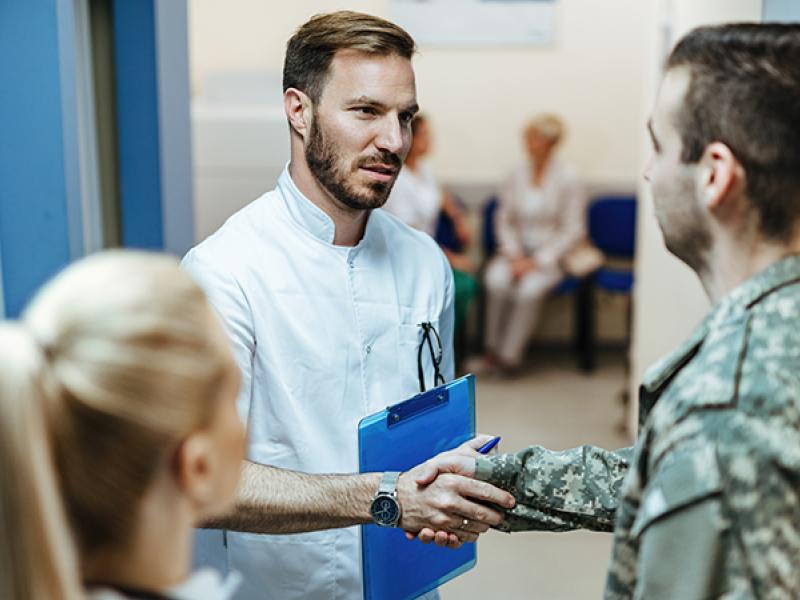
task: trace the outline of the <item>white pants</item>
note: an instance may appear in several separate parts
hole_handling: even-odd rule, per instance
[[[562,280],[564,274],[557,268],[539,268],[527,274],[516,282],[512,280],[511,261],[507,257],[498,256],[489,263],[484,278],[487,294],[487,308],[485,328],[486,351],[495,355],[506,364],[517,365],[521,363],[526,345],[536,326],[543,302],[548,293]]]

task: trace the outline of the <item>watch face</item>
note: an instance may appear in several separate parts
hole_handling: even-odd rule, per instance
[[[390,496],[378,496],[373,502],[371,506],[371,513],[374,520],[378,525],[394,525],[399,518],[400,513],[399,506],[396,500]]]

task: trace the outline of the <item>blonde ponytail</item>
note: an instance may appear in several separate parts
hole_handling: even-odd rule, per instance
[[[224,385],[236,370],[227,340],[200,289],[172,258],[144,252],[112,251],[96,255],[73,264],[43,288],[22,316],[22,326],[4,326],[0,334],[0,397],[2,404],[0,446],[0,513],[6,542],[0,550],[1,579],[0,599],[71,598],[81,566],[106,550],[125,548],[136,530],[143,495],[184,438],[211,423]]]
[[[31,334],[18,325],[0,324],[0,528],[3,538],[0,548],[0,598],[11,600],[61,600],[81,597],[75,556],[61,501],[45,420],[40,377],[43,366],[43,356]]]

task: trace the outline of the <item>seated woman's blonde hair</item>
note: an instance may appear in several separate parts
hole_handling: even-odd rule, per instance
[[[209,326],[212,313],[201,290],[172,258],[141,252],[114,251],[90,257],[71,266],[42,289],[17,323],[0,324],[0,525],[5,540],[0,545],[0,597],[4,600],[41,600],[82,597],[79,559],[126,543],[135,528],[140,500],[165,459],[189,433],[205,426],[212,419],[222,384],[233,365],[226,339]]]
[[[559,143],[565,137],[566,129],[563,121],[559,116],[549,113],[544,113],[535,116],[527,123],[524,130],[525,134],[534,132],[554,145]]]

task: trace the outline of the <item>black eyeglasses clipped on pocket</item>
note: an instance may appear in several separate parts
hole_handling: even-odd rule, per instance
[[[427,345],[431,357],[431,361],[434,367],[434,376],[433,387],[444,385],[445,381],[440,369],[443,353],[441,341],[439,334],[434,326],[430,321],[418,323],[423,332],[423,336],[418,348],[418,375],[420,388],[420,392],[426,391],[425,377],[423,363],[423,357],[424,347]],[[434,340],[436,347],[434,349]]]

